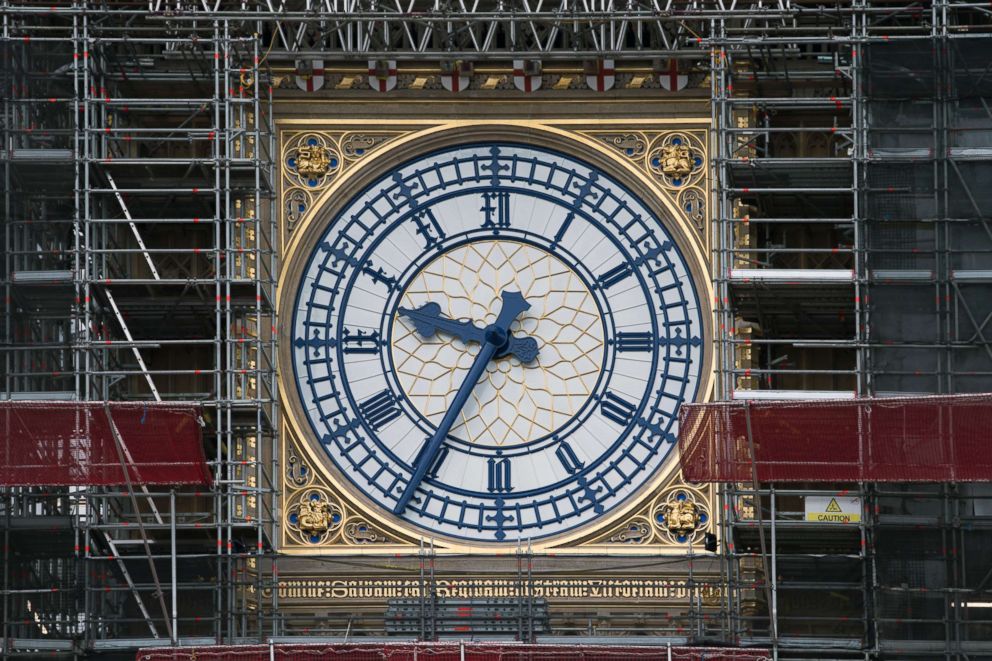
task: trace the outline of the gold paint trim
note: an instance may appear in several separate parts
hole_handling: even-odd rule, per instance
[[[437,74],[441,72],[438,66],[433,67],[419,66],[407,67],[397,66],[397,74]],[[540,70],[545,74],[584,74],[584,68],[580,66],[566,67],[551,67],[545,66]],[[330,67],[324,66],[325,73],[358,73],[367,74],[369,71],[368,67],[350,66],[334,66]],[[474,67],[472,71],[476,74],[511,74],[515,70],[511,67]],[[618,74],[629,73],[644,73],[653,74],[657,71],[653,67],[643,66],[635,66],[629,67],[619,66],[614,68]],[[296,74],[295,67],[274,66],[269,69],[275,73],[283,73]],[[512,57],[507,57],[506,60],[512,60]]]
[[[311,98],[300,91],[300,97],[285,95],[286,90],[280,90],[284,97],[272,99],[273,104],[311,105],[374,104],[407,104],[454,105],[477,105],[481,98],[498,105],[509,104],[526,104],[530,105],[567,104],[574,106],[581,103],[593,104],[659,104],[696,102],[709,105],[709,96],[682,96],[647,98],[641,96],[595,99],[591,103],[587,95],[582,97],[574,96],[566,98],[503,98],[503,90],[494,90],[492,95],[473,96],[457,99],[419,98],[378,98],[369,95],[378,94],[370,90],[355,90],[356,94],[353,98]],[[696,123],[705,122],[708,126],[712,121],[708,119],[693,118]],[[291,121],[299,121],[307,122],[311,120],[278,120],[276,125]],[[679,120],[658,120],[675,124]],[[383,118],[377,118],[369,121],[381,122]],[[624,122],[618,122],[615,126],[623,126]],[[407,91],[403,90],[397,93],[402,94]]]
[[[500,126],[506,124],[540,129],[561,126],[579,126],[621,132],[633,126],[675,126],[687,129],[709,127],[712,122],[711,118],[694,118],[690,119],[668,118],[650,119],[638,118],[610,120],[571,118],[540,120],[516,120],[512,119],[500,120],[488,119],[466,120],[404,119],[384,119],[379,117],[328,120],[312,119],[281,119],[276,121],[277,129],[296,128],[318,130],[322,128],[335,128],[357,126],[365,128],[371,124],[377,125],[374,130],[379,131],[416,126],[425,127],[433,127],[444,130],[470,126]],[[365,103],[364,99],[354,99],[348,103]],[[622,159],[617,159],[617,163],[626,163]],[[575,103],[575,99],[570,99],[569,103]],[[453,100],[445,103],[459,103]],[[612,156],[608,150],[605,154]],[[466,101],[477,102],[476,99]]]

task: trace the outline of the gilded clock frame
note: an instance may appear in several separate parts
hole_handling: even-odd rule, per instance
[[[277,304],[280,319],[287,319],[304,263],[315,243],[321,221],[335,214],[354,194],[386,170],[422,153],[458,143],[494,140],[523,142],[570,152],[619,178],[662,217],[667,219],[699,289],[705,337],[712,348],[713,324],[710,268],[711,208],[708,118],[617,119],[613,120],[499,118],[472,120],[291,119],[278,121],[279,154],[278,242],[283,258],[278,280],[288,284],[278,289]],[[701,547],[704,533],[719,534],[715,489],[710,485],[689,485],[682,480],[677,459],[678,448],[673,448],[659,473],[625,503],[587,526],[536,542],[472,543],[443,537],[427,540],[424,533],[391,515],[353,490],[337,475],[307,433],[308,426],[289,373],[280,371],[280,552],[289,555],[340,555],[417,554],[425,540],[440,554],[494,554],[511,552],[521,543],[533,551],[560,554],[685,554],[689,546]],[[710,399],[714,375],[714,354],[711,348],[700,372],[699,399]],[[286,324],[279,325],[279,364],[291,365],[291,342]],[[684,163],[687,148],[692,162]]]

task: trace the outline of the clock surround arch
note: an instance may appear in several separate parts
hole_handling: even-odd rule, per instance
[[[560,152],[610,174],[659,218],[676,243],[698,293],[704,345],[709,347],[712,336],[712,287],[703,248],[705,244],[673,203],[650,177],[594,137],[547,122],[514,120],[456,121],[448,122],[411,122],[413,130],[366,156],[361,165],[345,173],[318,195],[285,242],[283,266],[278,279],[289,284],[279,289],[277,307],[282,321],[290,318],[307,260],[331,222],[360,193],[392,169],[413,159],[452,147],[491,142],[521,144]],[[364,548],[362,552],[415,552],[416,540],[425,538],[422,530],[384,510],[382,506],[349,485],[347,479],[336,474],[307,424],[298,394],[280,371],[280,399],[282,407],[282,452],[285,466],[288,445],[294,443],[343,506],[377,527],[391,542]],[[664,490],[681,483],[677,465],[677,448],[672,448],[661,467],[633,494],[612,510],[580,527],[534,542],[533,549],[583,553],[593,552],[597,546],[580,546],[616,528]],[[491,553],[505,550],[518,542],[468,542],[464,539],[439,536],[432,539],[438,550],[462,553]],[[712,386],[714,354],[704,350],[696,400],[707,400]],[[280,366],[292,365],[292,349],[289,324],[281,323],[278,356]],[[308,552],[329,553],[330,549],[313,549]],[[280,218],[284,236],[286,222]],[[292,525],[283,520],[283,530]],[[293,548],[282,552],[303,552]],[[315,122],[304,122],[313,129]]]

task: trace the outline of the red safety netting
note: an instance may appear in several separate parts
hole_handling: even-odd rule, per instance
[[[355,643],[299,645],[281,644],[272,645],[223,646],[143,649],[137,653],[136,661],[271,661],[316,661],[324,659],[340,659],[350,661],[619,661],[625,660],[682,661],[766,661],[771,658],[768,650],[734,648],[642,646],[626,644],[609,645],[557,644],[523,644],[508,642],[445,642],[441,643]]]
[[[170,403],[110,403],[109,412],[101,402],[0,402],[0,486],[51,486],[126,485],[116,441],[110,425],[111,418],[118,431],[129,476],[133,484],[210,485],[211,477],[204,455],[199,411],[196,406]]]
[[[682,471],[687,480],[698,482],[739,482],[752,480],[752,442],[754,463],[759,481],[843,482],[848,481],[907,482],[992,481],[992,394],[862,399],[839,401],[737,401],[683,405],[680,412],[679,448]]]

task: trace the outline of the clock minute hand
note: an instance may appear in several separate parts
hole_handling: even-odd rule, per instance
[[[453,335],[466,343],[471,342],[484,344],[486,330],[477,326],[472,321],[462,321],[451,319],[442,315],[440,305],[431,301],[417,309],[398,308],[398,314],[410,320],[419,334],[428,339],[440,331]],[[514,355],[523,363],[530,363],[539,354],[537,340],[530,336],[518,337],[511,334],[506,346],[497,352],[496,357],[510,354]]]
[[[429,439],[415,460],[412,475],[393,509],[393,514],[400,514],[406,509],[418,486],[435,460],[446,437],[488,364],[500,350],[505,348],[510,338],[509,326],[518,315],[530,307],[520,292],[501,292],[503,305],[495,322],[484,330],[484,342],[464,381],[459,388],[452,403],[435,432]]]

